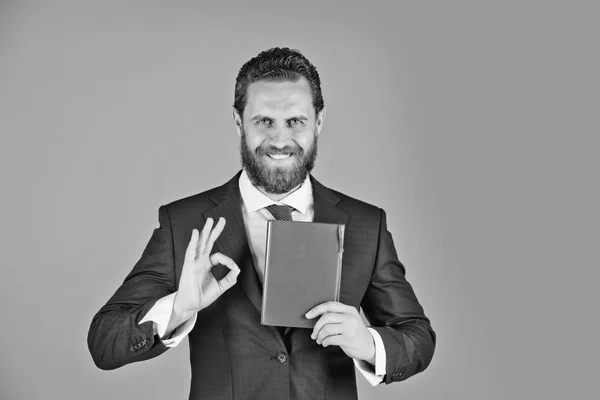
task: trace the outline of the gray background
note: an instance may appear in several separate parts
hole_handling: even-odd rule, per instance
[[[599,102],[598,11],[592,2],[517,1],[503,2],[369,2],[219,2],[219,7],[192,2],[6,2],[0,2],[0,168],[2,209],[0,300],[0,399],[187,399],[190,378],[187,343],[152,360],[107,373],[94,368],[85,340],[92,316],[111,295],[135,263],[157,224],[157,208],[163,204],[223,183],[239,169],[238,140],[231,117],[234,80],[239,66],[262,50],[276,45],[298,48],[319,68],[328,109],[315,174],[324,184],[384,208],[401,259],[440,340],[431,367],[404,383],[372,388],[359,376],[359,391],[362,399],[458,399],[595,398],[598,352],[597,273],[598,221],[598,120]]]

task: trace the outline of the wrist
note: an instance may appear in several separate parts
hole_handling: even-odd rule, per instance
[[[184,321],[189,319],[198,311],[195,311],[183,308],[180,303],[179,298],[178,300],[179,293],[177,293],[174,299],[172,313],[174,318],[172,318],[180,321]]]
[[[375,366],[376,347],[374,339],[371,333],[369,332],[368,331],[369,343],[368,348],[369,350],[367,358],[365,358],[365,361],[369,363],[374,366]]]

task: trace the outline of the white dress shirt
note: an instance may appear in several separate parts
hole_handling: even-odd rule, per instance
[[[242,210],[249,246],[260,282],[263,283],[264,275],[267,223],[274,218],[266,207],[275,204],[283,204],[293,207],[292,216],[293,221],[313,222],[314,213],[312,187],[308,176],[299,188],[278,202],[274,201],[259,190],[252,183],[244,169],[239,179],[239,187],[242,200]],[[374,386],[382,382],[386,368],[386,354],[382,339],[375,329],[367,328],[373,338],[375,345],[375,367],[365,361],[353,359],[356,367],[369,382]],[[140,322],[153,321],[154,332],[162,338],[165,333],[171,315],[175,294],[175,292],[158,300]],[[162,339],[166,347],[175,347],[186,337],[193,328],[196,321],[195,315],[175,329],[169,338]]]

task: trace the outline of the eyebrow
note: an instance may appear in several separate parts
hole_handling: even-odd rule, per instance
[[[305,116],[303,115],[299,115],[297,116],[293,116],[287,119],[288,121],[292,119],[296,119],[304,121],[308,120],[309,119]]]
[[[260,120],[265,118],[270,119],[272,118],[259,114],[258,114],[252,118],[251,117],[251,121],[255,121]]]
[[[251,121],[256,121],[261,120],[266,118],[267,119],[273,120],[273,118],[264,115],[258,114],[252,118],[251,117]],[[286,118],[286,121],[288,121],[292,119],[296,119],[304,121],[307,121],[308,119],[309,118],[303,115],[295,115],[297,116],[292,116],[288,118]]]

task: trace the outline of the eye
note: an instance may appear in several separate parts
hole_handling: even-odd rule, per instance
[[[287,121],[290,126],[297,126],[304,125],[304,122],[301,120],[297,118],[293,118]]]
[[[268,118],[263,118],[259,120],[258,119],[257,124],[261,125],[270,126],[272,125],[272,120]]]

